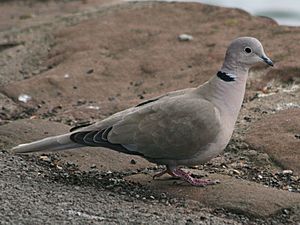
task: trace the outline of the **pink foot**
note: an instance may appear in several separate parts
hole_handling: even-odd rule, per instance
[[[209,185],[213,185],[219,183],[221,183],[217,180],[201,179],[197,178],[193,178],[191,175],[191,173],[188,173],[179,168],[171,168],[167,167],[167,169],[153,176],[153,180],[154,179],[161,176],[166,173],[170,174],[173,177],[179,178],[189,183],[194,186],[201,186],[203,187]]]

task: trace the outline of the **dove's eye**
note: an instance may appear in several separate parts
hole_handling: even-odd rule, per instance
[[[252,52],[251,48],[247,47],[244,49],[245,52],[249,54],[250,53]]]

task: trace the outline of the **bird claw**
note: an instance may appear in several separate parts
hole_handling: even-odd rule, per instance
[[[187,182],[194,186],[199,186],[203,187],[209,185],[214,185],[220,183],[220,181],[218,180],[213,180],[197,178],[192,177],[192,174],[188,172],[186,172],[179,168],[175,168],[173,169],[169,169],[171,173],[168,173]]]
[[[167,173],[168,174],[172,176],[173,177],[175,177],[172,172],[168,167],[167,169],[158,173],[154,175],[153,176],[152,178],[153,180],[157,178],[162,176],[163,175]]]
[[[178,178],[184,181],[189,183],[194,186],[198,186],[205,187],[205,186],[219,184],[220,182],[219,180],[215,180],[196,178],[192,177],[192,173],[183,171],[182,169],[178,168],[171,168],[167,167],[167,169],[154,175],[153,178],[153,180],[167,173],[168,174],[172,176],[174,178]]]
[[[220,183],[220,181],[218,180],[202,179],[193,179],[193,181],[191,182],[187,181],[190,183],[195,186],[199,186],[204,187],[210,185],[215,185]]]

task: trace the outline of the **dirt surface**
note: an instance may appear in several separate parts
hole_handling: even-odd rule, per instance
[[[299,161],[300,163],[299,145],[300,117],[299,110],[289,109],[290,110],[285,110],[268,117],[265,120],[257,122],[252,126],[250,131],[246,134],[246,139],[250,146],[261,151],[268,153],[272,159],[285,169],[289,169],[293,170],[295,174],[300,174],[300,168]]]
[[[300,176],[299,172],[300,142],[300,76],[299,51],[300,28],[295,27],[279,26],[271,19],[254,17],[243,11],[190,3],[127,3],[119,1],[5,1],[0,3],[0,145],[0,224],[54,224],[61,223],[84,224],[262,224],[300,224]],[[266,52],[277,65],[272,69],[260,64],[251,70],[244,103],[231,141],[224,153],[211,161],[192,170],[195,174],[219,179],[221,184],[205,188],[196,188],[166,177],[152,181],[151,176],[163,168],[138,157],[129,156],[102,148],[98,149],[89,148],[63,152],[17,156],[10,154],[9,149],[17,144],[65,132],[75,124],[97,120],[133,105],[145,99],[173,90],[200,85],[216,73],[221,65],[227,45],[233,38],[247,35],[257,37],[263,43]],[[192,41],[178,41],[179,34],[188,34],[194,36]]]
[[[121,178],[116,174],[102,174],[98,176],[94,174],[77,174],[71,177],[61,172],[53,170],[49,165],[42,165],[33,158],[14,156],[1,152],[1,181],[0,185],[1,191],[1,203],[0,207],[1,217],[1,224],[103,224],[184,224],[188,223],[207,224],[240,224],[234,220],[215,216],[209,210],[199,206],[199,204],[192,202],[180,202],[172,201],[172,205],[164,195],[158,199],[153,196],[148,194],[146,190],[139,186],[134,187],[120,182]]]

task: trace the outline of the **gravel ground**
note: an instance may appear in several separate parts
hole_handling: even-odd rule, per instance
[[[59,170],[50,165],[52,163],[39,160],[35,157],[23,156],[13,156],[5,152],[0,152],[0,173],[1,177],[0,190],[0,200],[1,224],[119,224],[241,224],[234,220],[220,217],[215,215],[208,209],[199,206],[199,203],[173,199],[170,198],[165,195],[159,196],[152,195],[150,191],[138,186],[133,186],[124,182],[120,175],[111,173],[101,174],[96,171],[89,173],[81,174],[81,172],[71,169],[72,165],[67,165],[68,170],[63,169]]]
[[[143,186],[126,182],[122,177],[142,171],[133,171],[129,173],[103,172],[93,169],[87,172],[80,171],[74,163],[67,162],[62,165],[55,164],[59,159],[57,155],[30,156],[24,155],[12,155],[3,150],[0,154],[0,175],[1,179],[0,188],[0,200],[1,224],[125,224],[262,224],[279,224],[286,223],[289,219],[289,211],[272,217],[267,220],[256,218],[251,218],[229,212],[223,209],[211,209],[204,206],[199,202],[175,198],[166,194],[157,194]],[[141,172],[147,173],[161,168],[149,168]]]

